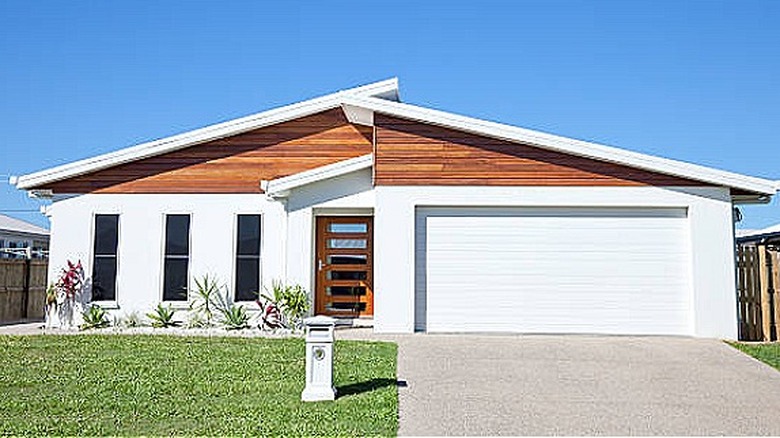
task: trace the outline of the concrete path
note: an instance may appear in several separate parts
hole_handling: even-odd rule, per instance
[[[407,382],[408,386],[399,388],[400,435],[780,435],[780,373],[716,340],[653,337],[433,335],[375,336],[367,329],[338,331],[337,337],[392,340],[399,344],[398,378]]]
[[[21,323],[9,324],[4,325],[0,324],[0,335],[21,335],[44,334],[43,326],[44,328],[44,323],[40,321],[35,322],[25,322]]]

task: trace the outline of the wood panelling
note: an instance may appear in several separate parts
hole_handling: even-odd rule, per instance
[[[260,193],[260,180],[269,180],[370,153],[372,152],[372,127],[350,125],[339,108],[311,116],[186,148],[180,150],[57,182],[41,187],[61,193]]]
[[[376,134],[375,185],[474,185],[521,186],[696,186],[705,184],[694,181],[547,150],[527,145],[513,143],[412,121],[375,114]]]

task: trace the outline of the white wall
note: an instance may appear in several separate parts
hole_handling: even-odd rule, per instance
[[[162,276],[165,214],[187,213],[191,215],[190,286],[194,286],[193,279],[206,274],[215,275],[233,291],[237,214],[262,214],[261,265],[261,287],[270,287],[274,279],[301,284],[312,294],[314,289],[314,217],[319,214],[372,214],[374,201],[370,168],[332,179],[303,186],[294,190],[287,199],[271,200],[261,194],[202,194],[188,195],[166,194],[93,194],[58,197],[49,208],[52,232],[49,272],[49,281],[54,281],[68,260],[82,260],[87,277],[91,277],[94,214],[119,214],[119,233],[116,302],[100,302],[101,306],[120,316],[133,312],[146,313],[162,301]],[[172,302],[174,308],[187,309],[187,303]]]
[[[695,334],[702,337],[737,338],[731,205],[728,190],[716,188],[664,188],[642,187],[629,188],[497,187],[372,187],[370,168],[296,189],[283,201],[267,200],[264,195],[83,195],[55,200],[50,209],[52,236],[50,251],[50,281],[54,280],[66,261],[81,259],[89,276],[91,272],[94,214],[120,214],[120,223],[117,303],[104,303],[119,315],[135,311],[146,312],[161,301],[164,215],[168,213],[191,213],[191,278],[208,273],[216,275],[232,289],[233,281],[236,214],[263,214],[262,283],[267,286],[275,279],[301,284],[312,292],[314,287],[314,219],[316,215],[371,214],[375,215],[374,268],[375,330],[379,332],[410,332],[414,331],[415,265],[415,207],[420,206],[465,206],[670,207],[687,208],[691,229],[691,276],[693,285]]]
[[[733,251],[732,211],[728,190],[719,188],[595,187],[448,187],[444,186],[404,187],[380,186],[375,188],[376,203],[375,212],[375,331],[380,332],[410,332],[414,331],[415,269],[415,207],[420,206],[450,206],[585,207],[667,207],[686,208],[688,212],[691,241],[691,274],[693,291],[694,329],[695,336],[734,339],[737,335],[737,330]]]
[[[313,293],[315,285],[314,267],[315,237],[315,216],[320,215],[373,215],[374,199],[371,169],[365,169],[324,181],[310,184],[294,189],[288,198],[284,201],[288,212],[287,233],[288,248],[287,261],[287,274],[289,282],[301,284]]]
[[[54,281],[67,260],[81,260],[87,276],[91,276],[94,214],[119,214],[118,276],[115,302],[100,304],[119,316],[134,311],[145,313],[162,301],[162,275],[165,214],[187,213],[191,215],[190,281],[205,274],[215,275],[233,292],[237,214],[262,214],[261,277],[262,285],[270,285],[271,280],[284,278],[284,256],[285,214],[282,203],[268,201],[263,195],[240,194],[230,195],[106,194],[88,194],[54,201],[49,210],[52,228],[52,236],[50,252],[49,281]],[[187,303],[173,303],[174,307],[185,308]]]

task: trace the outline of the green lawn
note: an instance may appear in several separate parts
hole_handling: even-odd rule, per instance
[[[737,349],[766,363],[779,370],[780,370],[780,343],[743,343],[729,342],[730,345]]]
[[[397,429],[396,345],[389,343],[337,341],[335,351],[335,385],[342,395],[334,402],[302,403],[299,398],[304,385],[304,342],[299,339],[264,339],[102,335],[50,336],[0,336],[0,435],[360,435],[395,435]]]

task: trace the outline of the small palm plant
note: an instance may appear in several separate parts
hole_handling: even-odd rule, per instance
[[[146,315],[152,322],[151,324],[153,327],[160,328],[176,327],[181,325],[181,321],[174,320],[175,311],[169,306],[164,306],[159,303],[155,311]]]
[[[200,278],[195,279],[194,299],[190,304],[190,309],[195,316],[194,320],[202,322],[204,326],[212,326],[215,312],[219,312],[224,307],[225,303],[222,297],[221,287],[216,278],[207,274]]]
[[[107,327],[110,325],[106,311],[100,307],[95,305],[92,305],[85,311],[82,314],[84,322],[80,326],[80,330],[97,329]]]

